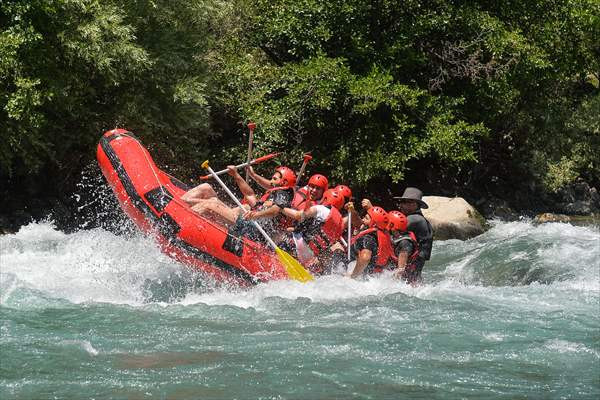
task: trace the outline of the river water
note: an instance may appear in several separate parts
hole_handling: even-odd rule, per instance
[[[424,286],[411,287],[384,276],[357,282],[340,276],[322,277],[311,283],[273,282],[246,289],[223,287],[162,255],[151,240],[135,233],[117,235],[100,228],[66,234],[58,231],[49,223],[31,223],[15,234],[0,236],[0,399],[490,399],[600,399],[600,230],[596,227],[580,227],[557,223],[536,226],[525,221],[511,223],[493,222],[490,231],[470,241],[435,241],[432,260],[426,265]]]

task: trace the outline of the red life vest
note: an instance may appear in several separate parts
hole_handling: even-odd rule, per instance
[[[338,209],[334,207],[330,207],[330,212],[328,216],[322,224],[319,232],[314,235],[306,242],[313,252],[313,254],[316,256],[333,245],[341,236],[344,227],[342,217]]]
[[[304,186],[296,191],[294,194],[294,197],[291,204],[292,208],[301,211],[307,210],[311,205],[312,207],[313,203],[309,197],[309,191],[307,186]]]
[[[382,267],[387,264],[389,259],[395,257],[394,250],[393,250],[389,233],[380,229],[373,227],[360,232],[356,236],[352,238],[351,244],[354,244],[358,238],[373,232],[377,232],[378,249],[375,261],[375,267]]]

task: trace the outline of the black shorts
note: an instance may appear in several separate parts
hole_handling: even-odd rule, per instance
[[[231,228],[229,233],[233,235],[238,237],[242,236],[246,237],[251,240],[264,244],[268,244],[264,237],[256,227],[253,222],[245,219],[244,219],[240,213],[233,227]]]
[[[421,273],[425,262],[422,258],[417,258],[414,263],[413,263],[404,270],[402,277],[407,283],[418,283],[422,281]]]

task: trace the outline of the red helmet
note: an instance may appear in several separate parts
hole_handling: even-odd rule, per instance
[[[368,209],[367,212],[371,219],[370,226],[375,226],[380,229],[384,230],[388,228],[389,220],[388,214],[382,207],[375,206]]]
[[[350,188],[348,186],[344,185],[339,185],[337,186],[336,186],[334,190],[335,190],[339,193],[344,197],[344,201],[346,202],[350,201],[350,200],[352,196],[352,192]]]
[[[316,174],[311,176],[308,182],[309,185],[313,185],[322,188],[323,191],[326,191],[328,188],[328,180],[324,175],[318,174]]]
[[[388,229],[391,231],[399,231],[403,232],[406,231],[408,223],[407,218],[404,214],[396,210],[388,212],[389,221],[389,225]]]
[[[280,173],[282,178],[282,179],[286,180],[286,184],[281,187],[289,188],[294,186],[296,182],[296,176],[295,172],[291,169],[285,166],[280,166],[275,169],[275,171]]]
[[[337,191],[333,189],[328,189],[323,195],[321,201],[321,205],[326,205],[324,206],[330,205],[336,207],[339,211],[343,207],[344,203],[344,199],[342,195]]]

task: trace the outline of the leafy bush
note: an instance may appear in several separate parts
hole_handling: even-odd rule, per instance
[[[0,146],[0,178],[22,189],[51,188],[72,180],[77,171],[92,160],[100,132],[121,125],[139,134],[163,163],[167,160],[189,173],[199,161],[213,152],[223,164],[244,158],[243,126],[249,119],[257,122],[256,153],[285,150],[284,163],[298,165],[303,152],[312,150],[319,170],[339,181],[363,187],[376,182],[400,182],[410,174],[413,180],[428,180],[430,169],[458,187],[501,185],[515,187],[534,180],[552,190],[579,177],[598,185],[600,173],[599,95],[600,3],[594,0],[506,0],[490,2],[332,0],[328,2],[312,0],[170,0],[16,0],[0,3],[0,122],[2,126]]]

